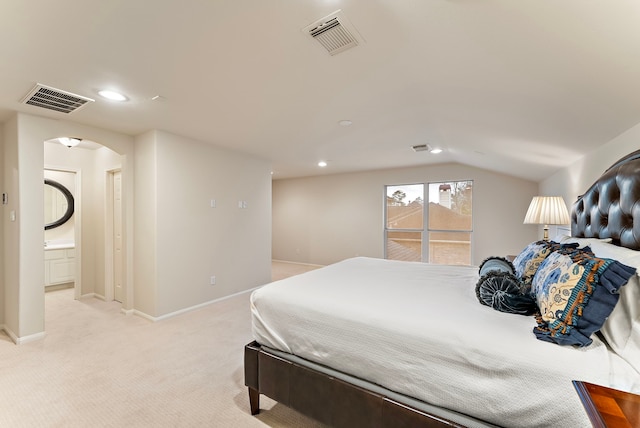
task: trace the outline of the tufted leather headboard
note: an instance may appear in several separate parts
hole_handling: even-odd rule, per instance
[[[571,217],[571,236],[580,237],[612,238],[614,244],[636,250],[640,249],[640,149],[622,158],[608,169],[604,173],[573,205]]]

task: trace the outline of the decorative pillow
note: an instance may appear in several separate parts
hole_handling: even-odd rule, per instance
[[[479,275],[482,276],[486,274],[491,271],[505,272],[507,273],[514,274],[515,270],[513,265],[510,261],[503,257],[492,256],[487,258],[480,264],[479,271]]]
[[[612,350],[622,357],[640,372],[640,333],[640,281],[638,277],[640,270],[640,251],[633,250],[606,243],[593,243],[591,247],[597,257],[614,259],[626,265],[636,267],[636,275],[632,276],[626,285],[620,289],[620,299],[600,331]]]
[[[534,277],[531,290],[536,299],[539,311],[536,317],[538,324],[534,329],[534,333],[538,339],[564,345],[586,346],[592,343],[591,334],[600,329],[618,301],[620,287],[624,285],[635,272],[635,268],[630,267],[611,259],[598,258],[589,250],[570,250],[566,249],[553,252],[543,261]]]
[[[480,303],[502,312],[527,315],[534,314],[537,310],[536,301],[528,294],[523,294],[520,280],[511,273],[494,270],[481,277],[476,285],[476,294]]]
[[[527,288],[530,288],[533,278],[541,263],[553,252],[563,247],[562,245],[556,242],[542,240],[531,243],[514,259],[513,264],[516,274]],[[571,244],[573,249],[578,244]]]

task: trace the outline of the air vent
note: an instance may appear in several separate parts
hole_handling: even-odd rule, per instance
[[[429,146],[426,144],[422,144],[420,145],[416,145],[412,146],[412,149],[416,152],[427,151],[429,150]]]
[[[320,43],[327,51],[330,55],[334,55],[348,49],[359,45],[359,39],[355,36],[359,33],[357,31],[340,10],[339,10],[320,20],[319,20],[308,26],[303,30]]]
[[[25,104],[43,108],[60,112],[67,114],[75,111],[81,108],[89,102],[93,102],[95,100],[65,91],[46,86],[38,83],[34,87],[25,97],[21,102]]]

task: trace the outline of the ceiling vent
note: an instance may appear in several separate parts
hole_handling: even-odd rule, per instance
[[[422,144],[420,145],[416,145],[412,146],[412,148],[415,152],[419,152],[426,151],[430,150],[430,147],[426,144]]]
[[[307,33],[324,47],[330,55],[334,55],[356,46],[362,40],[358,32],[340,10],[339,10],[313,23],[302,30]]]
[[[46,86],[38,83],[34,87],[24,98],[21,102],[25,104],[43,108],[60,112],[67,114],[75,111],[81,108],[89,102],[93,102],[95,100],[65,91]]]

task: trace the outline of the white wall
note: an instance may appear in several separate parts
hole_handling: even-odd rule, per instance
[[[164,132],[155,131],[136,139],[136,214],[140,220],[136,225],[136,268],[142,260],[145,279],[138,277],[143,274],[138,271],[136,283],[153,278],[156,282],[155,290],[145,285],[140,289],[147,293],[155,292],[155,304],[135,308],[153,317],[158,317],[235,293],[269,282],[271,275],[271,187],[270,164],[263,160],[221,149],[208,144]],[[237,208],[240,200],[247,202],[247,209]],[[216,285],[210,285],[211,275],[216,275]],[[216,199],[216,208],[211,207],[211,199]],[[155,263],[148,261],[155,257]]]
[[[474,180],[473,205],[474,226],[472,263],[479,263],[488,256],[497,255],[517,254],[528,243],[540,237],[538,227],[522,223],[531,198],[537,194],[538,187],[536,183],[459,164],[444,164],[418,167],[292,179],[273,180],[273,259],[326,265],[353,256],[383,257],[383,213],[385,185],[457,180]]]
[[[640,149],[640,123],[585,156],[570,166],[561,170],[540,183],[540,191],[544,194],[562,195],[570,210],[578,196],[583,194],[600,176],[604,171],[621,158],[630,153]]]

